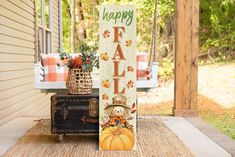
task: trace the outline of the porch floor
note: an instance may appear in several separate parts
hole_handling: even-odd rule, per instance
[[[188,147],[191,152],[194,156],[202,156],[225,157],[235,155],[235,142],[213,128],[204,123],[198,118],[188,118],[186,119],[181,117],[177,117],[155,116],[154,117],[148,116],[138,118],[144,120],[155,118],[161,121],[181,140],[186,147]],[[26,131],[33,127],[37,122],[35,118],[29,117],[19,118],[15,119],[0,127],[0,155],[4,154],[7,150],[14,146],[18,139],[24,135]],[[157,126],[151,126],[154,127],[159,127]]]

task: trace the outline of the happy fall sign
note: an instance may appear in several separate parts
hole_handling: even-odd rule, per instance
[[[100,66],[100,87],[99,91],[100,99],[100,107],[99,131],[100,129],[99,148],[102,150],[130,150],[135,149],[136,145],[136,11],[134,5],[103,5],[99,7],[99,44]]]

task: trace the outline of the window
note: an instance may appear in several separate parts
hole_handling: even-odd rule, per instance
[[[47,54],[52,52],[52,48],[51,44],[52,42],[51,37],[52,39],[51,30],[51,18],[50,20],[51,14],[51,5],[50,5],[52,0],[36,0],[37,14],[37,20],[38,28],[37,32],[38,40],[37,51],[38,55],[42,54]]]

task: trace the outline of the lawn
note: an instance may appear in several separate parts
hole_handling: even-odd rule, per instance
[[[203,119],[208,123],[221,131],[228,136],[234,139],[235,141],[235,107],[228,109],[222,107],[222,106],[215,102],[199,94],[198,99],[198,106],[199,116]],[[168,102],[164,102],[160,104],[157,105],[139,104],[138,111],[138,115],[172,115],[173,100]]]

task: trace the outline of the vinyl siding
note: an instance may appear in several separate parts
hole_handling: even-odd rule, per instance
[[[52,50],[53,54],[55,51],[56,53],[59,47],[59,15],[58,17],[59,13],[59,2],[55,0],[53,0],[52,3],[52,24],[51,28],[52,34]]]
[[[2,0],[0,4],[0,126],[13,119],[17,117],[33,116],[34,118],[48,117],[50,113],[50,98],[51,94],[46,95],[39,90],[34,90],[34,73],[33,69],[35,50],[35,29],[34,6],[34,0]],[[52,39],[53,53],[57,50],[59,46],[59,26],[58,7],[59,9],[58,1],[52,0],[53,13],[52,26]]]

